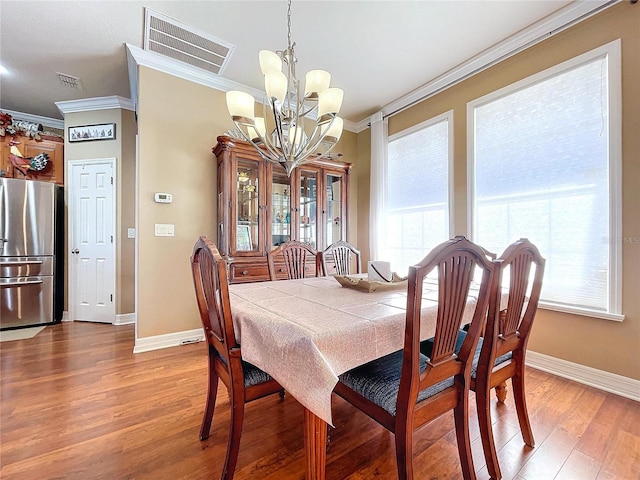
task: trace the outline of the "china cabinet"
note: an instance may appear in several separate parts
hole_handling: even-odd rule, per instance
[[[269,280],[266,253],[288,240],[298,240],[309,243],[319,252],[335,241],[347,239],[347,222],[350,163],[318,158],[295,169],[289,178],[282,167],[262,159],[250,144],[227,136],[220,136],[213,152],[217,158],[218,208],[218,247],[229,266],[229,279],[233,283]],[[285,276],[284,268],[275,268]],[[316,269],[315,264],[309,264],[308,269]]]

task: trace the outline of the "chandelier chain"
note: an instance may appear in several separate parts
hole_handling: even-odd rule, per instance
[[[288,3],[287,17],[288,23],[288,47],[290,50],[292,45],[291,38],[291,0],[289,0]]]

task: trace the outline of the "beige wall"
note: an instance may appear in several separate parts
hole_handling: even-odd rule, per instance
[[[135,228],[136,147],[136,129],[135,112],[127,110],[122,110],[120,134],[121,150],[121,156],[117,171],[118,198],[117,213],[118,220],[117,227],[117,282],[119,286],[117,298],[117,313],[135,313],[135,240],[128,238],[128,228]]]
[[[395,133],[452,109],[454,113],[454,212],[455,234],[467,234],[466,164],[467,160],[466,104],[470,101],[616,39],[622,38],[623,152],[623,237],[633,240],[623,244],[623,313],[627,316],[622,323],[544,310],[539,312],[529,344],[530,350],[634,379],[640,379],[640,242],[640,214],[640,134],[640,6],[625,2],[612,7],[596,16],[529,49],[389,119],[389,134]],[[362,178],[360,187],[359,218],[368,218],[368,179]],[[370,142],[368,131],[360,134],[358,141],[358,158],[364,163],[364,150]],[[358,228],[361,247],[368,236],[366,225],[360,224]]]
[[[67,162],[74,160],[88,160],[108,158],[115,158],[116,202],[116,271],[115,314],[135,313],[135,292],[134,283],[135,259],[134,240],[127,238],[127,228],[135,225],[135,210],[134,206],[135,196],[134,184],[135,166],[135,117],[132,111],[117,108],[113,109],[69,113],[65,114],[65,127],[97,124],[116,123],[116,140],[70,143],[65,135],[65,181],[67,185],[70,172]],[[68,310],[68,288],[65,292],[65,310]],[[65,273],[68,277],[68,268]],[[68,280],[64,284],[69,285]],[[68,256],[69,247],[66,251]]]
[[[358,177],[362,169],[361,162],[358,162],[357,149],[357,134],[349,131],[344,131],[340,141],[331,152],[333,154],[341,154],[340,160],[354,164],[350,172],[349,184],[349,195],[348,204],[349,214],[347,234],[347,240],[353,244],[358,246],[358,211],[357,207],[358,185]]]
[[[138,120],[139,144],[138,197],[139,220],[138,225],[138,282],[137,337],[140,338],[200,328],[200,322],[196,307],[189,260],[195,240],[202,234],[215,239],[216,185],[216,163],[211,150],[219,134],[230,128],[228,117],[217,113],[224,111],[224,93],[144,67],[139,67],[139,93]],[[154,237],[155,223],[175,224],[175,237]],[[154,192],[166,192],[174,195],[172,204],[154,203]]]

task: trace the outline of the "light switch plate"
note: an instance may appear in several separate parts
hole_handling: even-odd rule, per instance
[[[128,228],[127,231],[127,236],[130,240],[131,239],[135,238],[136,234],[136,232],[135,228]]]
[[[174,236],[175,226],[174,224],[155,224],[155,236],[172,237]]]

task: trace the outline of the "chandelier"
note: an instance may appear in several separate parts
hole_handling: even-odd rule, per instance
[[[294,53],[295,42],[291,42],[291,0],[289,0],[287,13],[288,29],[288,46],[286,50],[274,52],[262,49],[259,54],[260,67],[265,80],[265,92],[262,108],[262,116],[255,116],[255,101],[252,95],[239,91],[228,91],[226,96],[229,113],[241,136],[253,145],[261,157],[268,161],[282,165],[288,176],[298,166],[321,154],[316,152],[321,145],[326,148],[324,155],[337,143],[342,133],[343,121],[338,115],[343,99],[343,90],[338,88],[330,88],[331,74],[323,70],[313,70],[306,73],[304,91],[296,76],[295,67],[297,60]],[[285,66],[283,74],[283,61]]]

